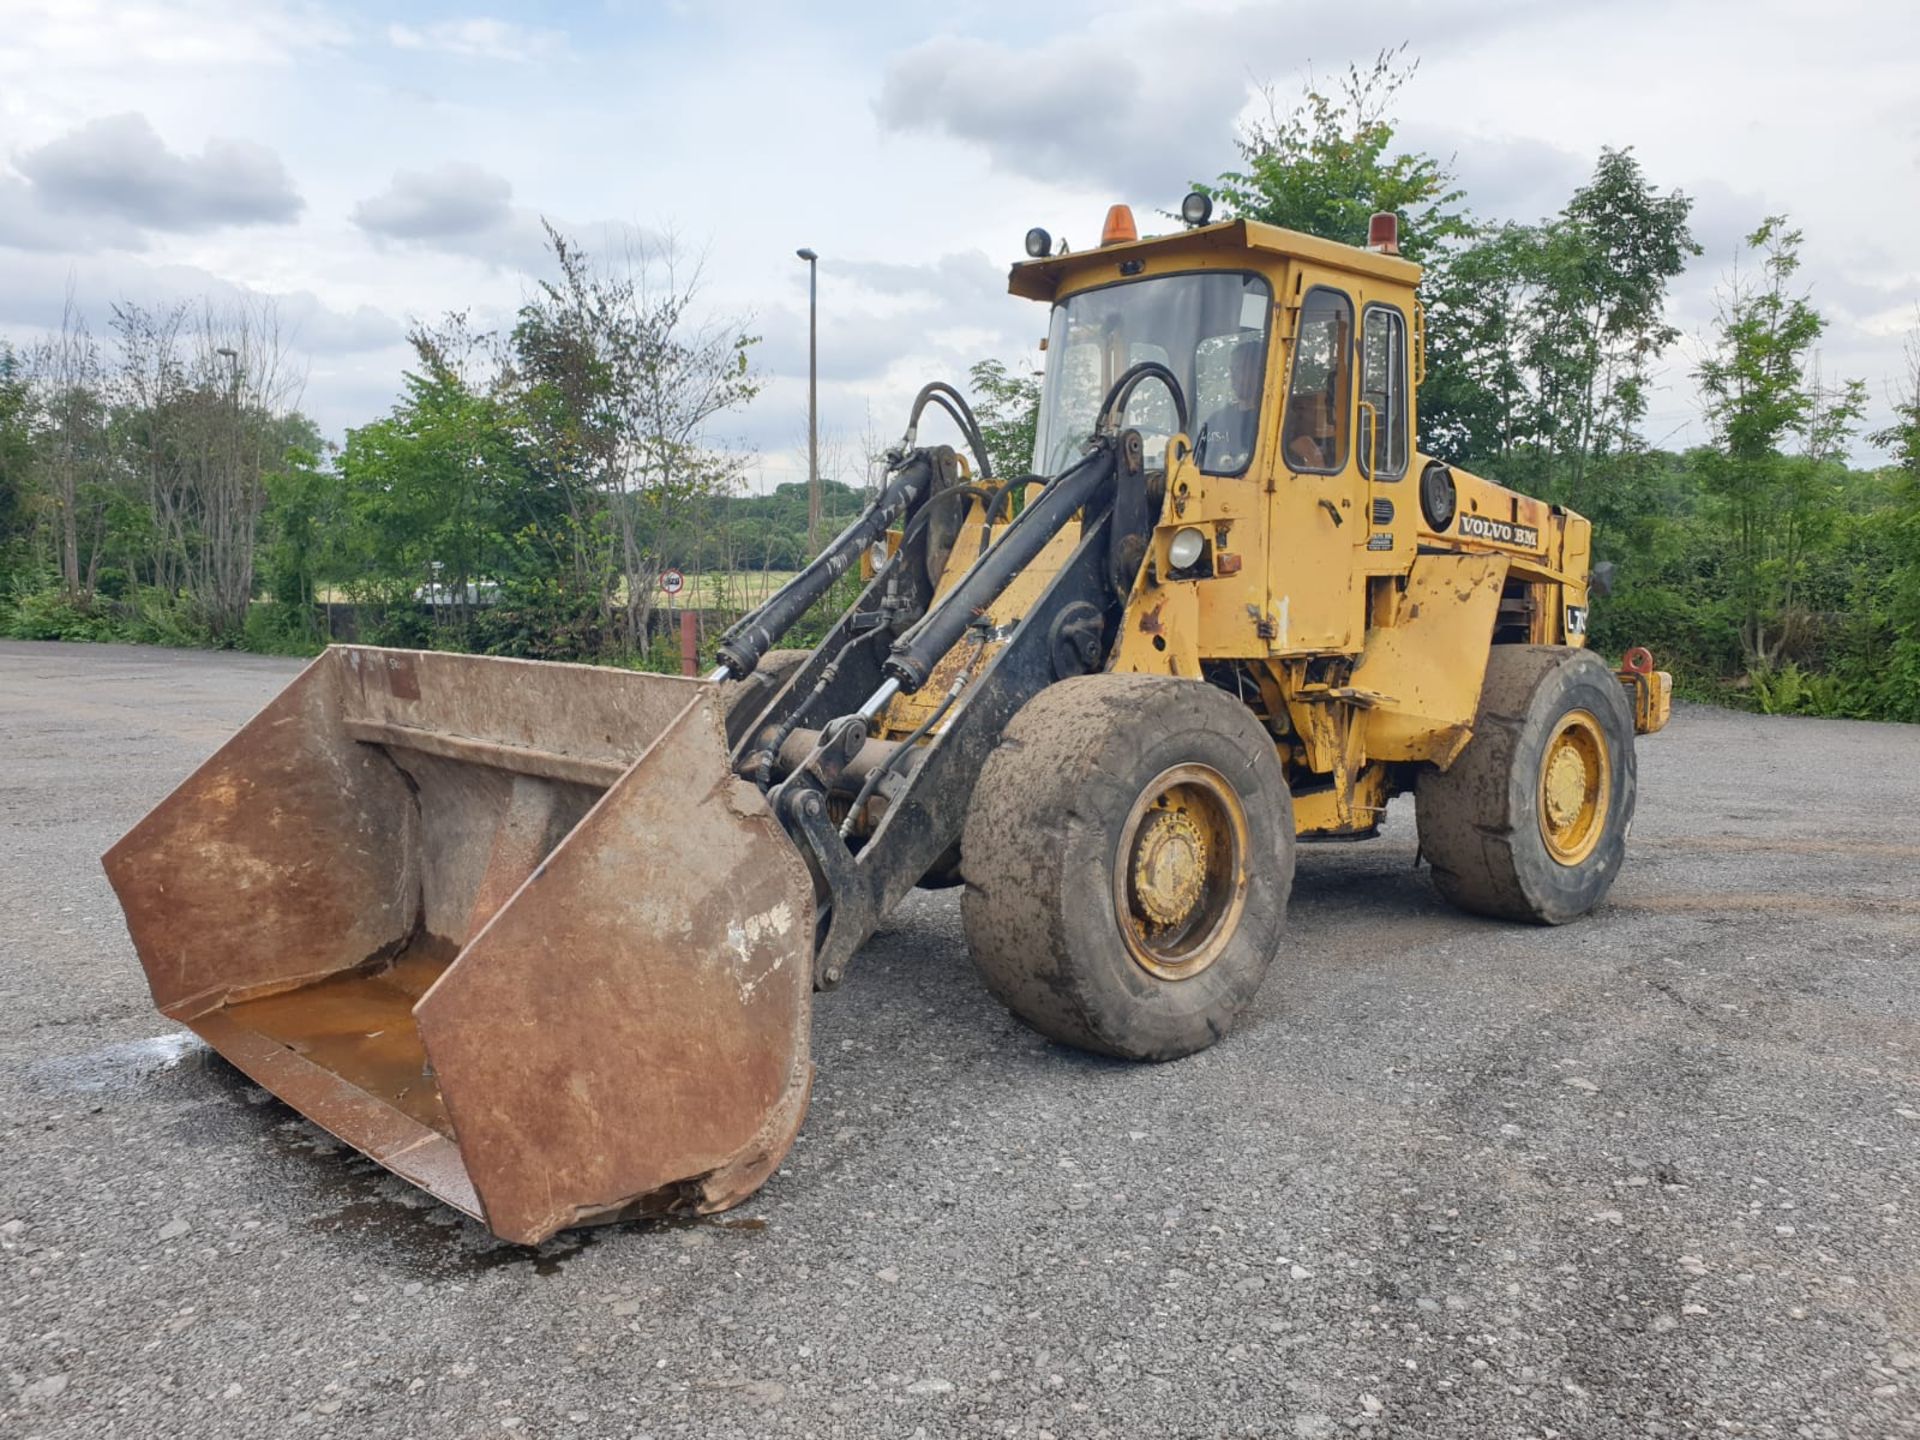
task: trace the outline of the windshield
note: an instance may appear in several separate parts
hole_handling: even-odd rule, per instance
[[[1076,294],[1053,307],[1034,464],[1038,474],[1056,475],[1073,463],[1096,426],[1098,407],[1116,379],[1134,364],[1154,360],[1174,371],[1186,399],[1197,461],[1207,474],[1241,474],[1250,462],[1255,440],[1270,310],[1270,289],[1262,276],[1232,272],[1207,272],[1136,280]],[[1178,429],[1174,407],[1164,385],[1148,379],[1134,389],[1123,421],[1141,432],[1149,465],[1162,466],[1167,439]]]

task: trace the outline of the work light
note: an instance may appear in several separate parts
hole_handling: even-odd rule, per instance
[[[1190,569],[1202,558],[1205,546],[1205,538],[1200,528],[1186,527],[1176,532],[1169,543],[1168,556],[1170,567],[1176,571]]]

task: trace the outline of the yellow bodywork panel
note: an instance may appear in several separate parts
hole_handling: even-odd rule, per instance
[[[1003,638],[1026,613],[1070,557],[1080,540],[1080,524],[1071,521],[1058,532],[1030,565],[1018,572],[989,610],[993,636],[984,643],[984,652],[975,657],[977,647],[971,638],[964,638],[938,662],[925,684],[915,693],[897,695],[884,713],[878,733],[886,738],[899,738],[910,733],[938,707],[956,677],[971,661],[972,673],[977,676],[1004,642]],[[982,507],[978,500],[971,501],[934,593],[941,596],[960,582],[978,557]],[[1007,525],[1003,522],[993,527],[992,539],[996,544]]]
[[[1296,791],[1293,796],[1296,831],[1299,836],[1333,836],[1369,834],[1377,828],[1391,794],[1390,778],[1385,766],[1371,765],[1360,771],[1346,787],[1337,783]]]
[[[1110,668],[1117,673],[1163,674],[1199,678],[1200,619],[1198,585],[1189,581],[1137,588],[1124,614],[1117,646]]]
[[[1510,561],[1501,554],[1429,554],[1416,558],[1398,602],[1397,624],[1370,629],[1351,679],[1352,686],[1374,698],[1364,717],[1366,754],[1369,759],[1427,761],[1446,766],[1466,743],[1479,702],[1489,644]]]

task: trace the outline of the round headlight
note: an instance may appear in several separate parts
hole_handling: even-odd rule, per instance
[[[1025,240],[1025,251],[1028,256],[1036,259],[1047,257],[1051,252],[1051,237],[1044,228],[1035,227],[1026,232]]]
[[[1430,529],[1436,532],[1445,531],[1452,523],[1455,517],[1457,502],[1456,486],[1450,471],[1445,464],[1434,460],[1423,471],[1420,486],[1420,498],[1423,515]]]
[[[1181,206],[1181,217],[1188,226],[1204,226],[1210,219],[1212,207],[1211,198],[1202,192],[1195,191],[1188,194],[1184,199]]]
[[[877,573],[885,566],[889,558],[889,547],[887,539],[883,537],[873,541],[870,545],[868,555],[869,563],[872,570]]]
[[[1202,557],[1205,550],[1205,538],[1202,531],[1192,526],[1177,531],[1169,543],[1168,554],[1170,566],[1175,570],[1191,569]]]

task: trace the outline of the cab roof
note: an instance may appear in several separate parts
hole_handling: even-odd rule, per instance
[[[1413,287],[1419,280],[1422,268],[1409,260],[1246,219],[1234,219],[1171,233],[1014,264],[1009,275],[1009,293],[1025,298],[1052,301],[1064,290],[1081,288],[1069,282],[1112,275],[1128,259],[1189,257],[1204,265],[1224,267],[1234,254],[1290,258]]]

